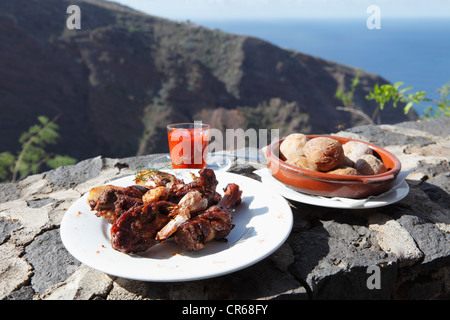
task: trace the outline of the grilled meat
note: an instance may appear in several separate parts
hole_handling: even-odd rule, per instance
[[[146,191],[147,190],[137,186],[132,186],[124,188],[110,185],[92,188],[88,196],[88,203],[92,211],[96,211],[96,215],[105,218],[111,223],[112,223],[126,211],[136,205],[142,204],[142,198]]]
[[[184,184],[183,180],[177,178],[173,175],[165,172],[153,170],[145,170],[136,175],[135,182],[137,185],[145,187],[149,189],[159,187],[161,186],[170,187],[176,184]]]
[[[175,242],[187,251],[196,251],[204,248],[205,244],[210,241],[224,239],[234,227],[232,220],[231,209],[241,203],[241,198],[242,192],[237,184],[228,184],[225,190],[225,194],[218,204],[208,208],[205,212],[201,213],[195,217],[179,226],[174,236]]]
[[[149,203],[145,205],[136,206],[127,211],[116,220],[112,226],[111,231],[111,244],[114,249],[124,253],[136,253],[148,250],[148,249],[158,243],[155,238],[158,231],[166,225],[171,220],[167,215],[172,211],[167,209],[174,205],[165,201],[161,201],[156,203]]]
[[[170,215],[175,216],[163,229],[158,232],[157,236],[157,240],[162,240],[166,239],[172,235],[176,231],[180,225],[191,218],[191,214],[193,214],[199,211],[206,209],[208,204],[208,199],[204,198],[201,193],[197,190],[190,191],[179,201],[177,210],[173,211],[175,212]]]
[[[112,224],[111,231],[111,244],[114,249],[124,253],[136,253],[144,251],[167,239],[173,235],[176,243],[184,249],[189,251],[202,249],[208,241],[224,239],[233,228],[231,212],[233,208],[240,204],[242,192],[236,184],[229,184],[226,188],[223,198],[216,190],[218,182],[212,169],[201,169],[198,176],[194,176],[192,182],[186,183],[171,174],[149,170],[136,176],[136,185],[124,188],[110,185],[92,188],[88,196],[88,203],[97,216],[105,218]]]

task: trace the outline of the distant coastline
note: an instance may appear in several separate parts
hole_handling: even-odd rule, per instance
[[[232,20],[201,20],[192,22],[206,27],[236,34],[253,36],[267,41],[281,47],[297,51],[359,68],[379,75],[392,82],[402,81],[408,86],[413,87],[414,91],[424,90],[432,97],[439,98],[439,94],[435,90],[450,81],[450,62],[449,58],[450,46],[450,19],[444,18],[423,18],[419,19],[405,18],[388,18],[382,19],[381,30],[367,30],[365,19],[356,18],[346,19],[312,19]],[[421,104],[414,109],[421,115],[428,104]]]

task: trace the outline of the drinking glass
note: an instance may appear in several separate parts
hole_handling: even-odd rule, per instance
[[[168,137],[171,161],[173,169],[187,169],[185,168],[201,169],[205,168],[207,164],[207,158],[210,130],[210,126],[201,122],[196,122],[192,123],[181,123],[171,124],[167,126]]]

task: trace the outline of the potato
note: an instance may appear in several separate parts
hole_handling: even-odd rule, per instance
[[[345,167],[353,167],[354,169],[355,165],[355,162],[346,156],[345,155],[345,159],[343,165]]]
[[[295,133],[288,135],[281,144],[280,147],[280,158],[285,161],[285,160],[299,156],[303,155],[303,147],[307,141],[307,137],[303,134],[299,133]]]
[[[345,175],[359,175],[359,173],[355,168],[346,166],[344,167],[340,167],[336,169],[326,172],[332,174]]]
[[[343,165],[345,160],[345,156],[342,145],[338,141],[331,138],[325,137],[318,137],[307,141],[303,148],[303,151],[309,162],[310,162],[316,166],[318,171],[329,171]]]
[[[350,141],[344,144],[343,145],[343,149],[346,156],[348,158],[352,161],[355,162],[362,156],[368,154],[373,154],[372,149],[366,144],[362,142],[356,141]]]
[[[384,165],[382,161],[373,155],[362,155],[356,162],[355,166],[359,173],[363,175],[369,175],[380,174],[386,172],[387,170],[386,166]]]
[[[317,168],[313,163],[309,162],[307,158],[303,155],[301,156],[297,156],[286,160],[286,163],[296,166],[300,168],[308,170],[317,171]]]

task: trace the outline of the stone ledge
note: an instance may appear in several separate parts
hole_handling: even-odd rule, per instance
[[[92,187],[135,172],[137,168],[159,159],[160,155],[114,159],[98,157],[86,160],[74,165],[31,176],[17,183],[0,185],[0,299],[191,299],[421,299],[450,298],[450,224],[449,191],[450,117],[436,120],[401,123],[397,125],[363,126],[335,134],[364,140],[383,146],[398,156],[405,168],[415,169],[407,178],[410,194],[400,202],[383,208],[362,210],[344,210],[325,208],[291,202],[294,216],[294,227],[286,243],[271,256],[244,270],[212,279],[179,283],[149,283],[112,277],[81,264],[66,251],[60,240],[59,227],[63,215],[73,202]],[[229,171],[256,178],[252,171],[265,166],[264,161],[233,165]],[[381,271],[381,289],[367,289],[367,271],[369,266],[379,266]]]

